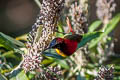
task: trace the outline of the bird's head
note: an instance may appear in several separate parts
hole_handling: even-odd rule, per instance
[[[64,41],[63,38],[58,38],[60,37],[53,39],[50,43],[48,47],[48,49],[53,48],[57,48],[59,45],[60,44]]]

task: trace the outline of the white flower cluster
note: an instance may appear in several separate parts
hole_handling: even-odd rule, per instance
[[[27,45],[28,50],[27,54],[24,54],[23,57],[24,60],[22,66],[23,64],[23,68],[25,71],[34,70],[40,68],[40,64],[43,59],[42,52],[43,50],[47,48],[51,40],[53,39],[54,31],[57,25],[57,20],[58,22],[59,15],[63,6],[64,0],[43,0],[42,6],[40,12],[39,17],[37,19],[35,24],[33,25],[32,30],[29,34],[28,36],[28,40]],[[38,33],[39,37],[39,38],[36,42],[35,39]],[[38,32],[39,27],[41,30]],[[42,26],[39,25],[43,24],[42,25]],[[39,33],[40,31],[42,32],[40,33]],[[40,28],[41,26],[42,28]]]
[[[116,4],[115,4],[114,0],[97,0],[96,5],[97,9],[97,13],[96,11],[98,17],[102,22],[103,20],[103,23],[107,24],[112,17],[112,12],[115,11]]]

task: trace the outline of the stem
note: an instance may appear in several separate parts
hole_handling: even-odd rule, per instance
[[[39,8],[41,8],[41,4],[39,0],[34,0],[36,4],[37,4]]]

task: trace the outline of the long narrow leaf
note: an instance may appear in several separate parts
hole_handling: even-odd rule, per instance
[[[66,69],[69,69],[69,66],[65,60],[62,60],[56,59],[56,63],[60,65],[62,67]]]
[[[0,73],[0,80],[9,80],[7,78]]]
[[[64,31],[61,23],[59,21],[58,27],[58,31],[61,32],[61,33],[56,33],[56,36],[59,37],[63,37],[65,35],[63,34],[62,34]]]
[[[0,47],[3,47],[9,50],[20,49],[16,46],[25,47],[23,43],[19,41],[18,41],[11,37],[4,34],[0,32]]]
[[[116,27],[118,26],[115,26],[119,23],[117,22],[120,22],[120,14],[117,15],[110,21],[105,30],[105,32],[100,35],[100,37],[95,40],[96,41],[91,42],[89,48],[91,48],[98,44],[98,43],[103,37],[107,35]]]
[[[103,23],[99,20],[94,22],[89,26],[88,31],[88,32],[92,32],[99,27],[99,26]]]
[[[23,43],[17,40],[16,40],[13,38],[7,35],[6,35],[1,32],[0,33],[0,37],[16,45],[23,47],[25,46]]]
[[[18,71],[12,74],[13,76],[9,79],[12,80],[29,80],[27,76],[23,70],[22,71]]]
[[[94,38],[99,37],[102,32],[92,32],[84,34],[82,39],[80,43],[78,44],[78,48],[82,47],[83,46],[87,43],[93,39],[96,39]]]

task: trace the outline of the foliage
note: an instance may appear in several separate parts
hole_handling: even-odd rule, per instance
[[[85,47],[87,44],[88,48],[89,54],[85,55],[86,58],[88,58],[87,62],[88,63],[83,66],[80,66],[80,64],[76,64],[75,61],[76,57],[75,59],[72,58],[76,55],[72,55],[71,57],[64,58],[60,56],[53,50],[44,52],[45,61],[44,59],[41,64],[45,66],[45,67],[52,66],[60,66],[62,71],[63,76],[64,77],[62,78],[67,80],[71,78],[75,78],[77,80],[87,80],[94,79],[101,65],[106,65],[111,66],[111,64],[113,65],[115,69],[114,72],[114,80],[120,80],[120,70],[119,59],[120,57],[113,56],[109,56],[107,55],[109,51],[105,51],[106,49],[106,45],[112,41],[114,39],[108,35],[117,27],[117,25],[120,21],[120,14],[118,14],[110,20],[108,24],[102,26],[106,28],[105,29],[103,33],[101,28],[97,32],[97,30],[102,24],[102,22],[98,20],[93,22],[88,28],[88,32],[81,35],[83,36],[83,37],[79,45],[79,48]],[[26,72],[22,69],[16,69],[15,67],[19,66],[19,63],[22,62],[22,54],[26,54],[26,50],[25,43],[22,42],[0,32],[0,80],[34,80],[35,77],[37,72],[32,72],[24,73]],[[61,32],[65,33],[65,31],[63,29],[63,27],[64,23],[59,23],[58,26],[58,31]],[[64,35],[56,32],[56,37],[63,37]],[[101,61],[102,58],[105,58],[105,60]],[[99,52],[100,49],[103,53]],[[75,66],[75,70],[74,68]],[[110,61],[112,62],[109,62]]]

